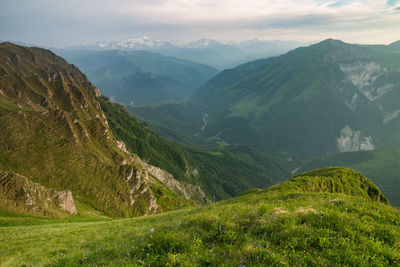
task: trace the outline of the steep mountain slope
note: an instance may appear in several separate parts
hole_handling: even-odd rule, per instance
[[[156,104],[136,106],[127,106],[128,110],[136,117],[141,119],[150,125],[152,129],[164,137],[170,140],[188,145],[199,144],[207,146],[209,142],[206,138],[202,138],[199,133],[204,125],[206,125],[207,120],[206,115],[192,105],[190,101],[167,101]]]
[[[70,190],[75,201],[89,206],[100,212],[113,216],[122,216],[143,215],[157,212],[192,203],[185,196],[185,183],[177,181],[169,174],[144,162],[136,156],[129,153],[122,142],[116,140],[109,128],[108,121],[95,97],[99,92],[79,70],[48,50],[22,47],[8,43],[1,43],[0,51],[0,170],[37,183],[49,190]],[[182,184],[181,190],[163,183],[159,180],[167,176],[177,184]],[[172,199],[169,206],[164,205],[165,195]],[[34,186],[28,182],[24,182],[30,189]],[[202,194],[201,189],[197,187],[196,194]],[[15,201],[19,201],[19,196],[15,195]],[[12,194],[7,196],[12,201]]]
[[[191,97],[193,106],[208,114],[208,124],[200,134],[205,137],[217,136],[228,143],[240,143],[259,148],[265,151],[278,153],[292,157],[308,155],[324,155],[336,152],[367,150],[383,145],[400,145],[398,130],[400,119],[397,117],[400,103],[400,78],[399,71],[386,61],[388,56],[382,52],[358,45],[352,45],[329,39],[318,44],[303,48],[299,48],[279,57],[247,63],[230,70],[226,70],[209,81]]]
[[[147,125],[138,123],[129,113],[125,107],[119,104],[111,103],[105,96],[98,99],[107,117],[111,129],[115,136],[126,144],[126,148],[151,164],[166,170],[179,180],[198,185],[202,188],[209,199],[218,200],[235,196],[240,193],[251,188],[265,188],[286,179],[289,175],[283,166],[283,162],[276,158],[247,147],[237,145],[224,147],[223,149],[203,149],[190,146],[184,146],[167,141],[149,130]]]
[[[70,62],[78,66],[101,91],[104,95],[109,97],[118,102],[137,105],[155,103],[165,100],[172,99],[183,99],[190,94],[207,80],[217,74],[217,70],[209,66],[193,62],[172,57],[163,56],[157,53],[145,51],[119,51],[115,50],[109,51],[73,50],[57,50],[56,52],[65,58]]]
[[[4,242],[8,245],[0,254],[0,264],[21,265],[51,264],[56,266],[79,265],[105,265],[110,266],[133,265],[168,266],[342,266],[396,266],[400,264],[399,250],[400,234],[400,212],[388,205],[386,199],[375,185],[359,173],[348,169],[340,168],[328,168],[301,174],[284,183],[265,190],[252,190],[236,198],[209,206],[199,208],[183,209],[154,216],[124,220],[54,224],[32,226],[28,224],[40,223],[40,218],[1,218],[6,222],[25,222],[27,226],[0,228],[0,242]]]

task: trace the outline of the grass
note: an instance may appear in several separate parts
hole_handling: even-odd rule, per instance
[[[83,222],[76,219],[69,222],[65,220],[57,219],[53,219],[53,224],[48,224],[46,220],[34,217],[26,217],[26,225],[15,227],[0,227],[0,264],[3,266],[17,266],[27,264],[43,265],[52,264],[61,266],[68,262],[68,265],[74,264],[78,265],[80,261],[93,257],[98,265],[105,261],[110,262],[114,260],[112,255],[113,251],[120,250],[123,246],[125,251],[138,246],[143,236],[149,232],[149,227],[155,226],[155,222],[162,223],[166,223],[176,216],[188,213],[191,209],[185,209],[169,213],[162,214],[162,216],[153,216],[130,219],[119,219],[96,221],[87,219]],[[30,225],[33,223],[44,223],[40,225]],[[122,257],[119,254],[117,258]]]
[[[371,179],[381,190],[389,200],[392,205],[398,207],[400,206],[400,197],[398,193],[400,189],[399,179],[400,181],[400,165],[398,160],[400,156],[400,149],[394,148],[380,148],[373,151],[364,151],[340,153],[334,154],[324,158],[314,158],[305,160],[297,165],[295,166],[301,166],[301,170],[303,171],[330,166],[345,166],[361,172],[367,177]]]
[[[389,205],[357,193],[352,195],[334,192],[328,188],[318,191],[304,190],[304,179],[312,182],[317,176],[328,181],[333,177],[346,179],[346,171],[341,173],[339,169],[333,169],[334,176],[329,176],[329,172],[311,173],[293,178],[289,181],[266,190],[253,190],[233,199],[198,208],[184,208],[166,213],[131,219],[116,219],[93,222],[59,222],[43,225],[30,225],[0,228],[0,265],[5,266],[23,265],[48,266],[226,266],[278,266],[380,266],[400,264],[400,212]],[[358,181],[371,183],[364,178],[350,175],[358,173],[348,171],[347,181]]]

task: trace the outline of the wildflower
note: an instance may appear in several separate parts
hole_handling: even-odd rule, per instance
[[[268,249],[267,253],[270,254],[270,251]]]
[[[224,251],[223,250],[222,256],[226,256],[226,252]]]
[[[256,248],[262,249],[263,247],[264,246],[260,245]]]
[[[150,230],[150,234],[153,234],[155,230],[156,229],[152,228]]]

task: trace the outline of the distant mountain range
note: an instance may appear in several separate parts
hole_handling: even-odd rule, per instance
[[[197,63],[190,61],[168,56],[164,56],[158,53],[146,51],[126,51],[114,50],[96,51],[79,49],[81,50],[56,50],[55,52],[64,57],[69,62],[78,66],[99,89],[106,96],[118,102],[137,105],[150,104],[172,99],[179,100],[183,99],[209,79],[218,73],[218,70],[207,65]]]
[[[205,64],[221,69],[232,67],[236,65],[256,59],[279,55],[304,44],[294,41],[267,41],[256,39],[239,42],[222,42],[205,38],[185,43],[181,42],[154,40],[147,37],[135,38],[123,40],[118,40],[107,42],[99,41],[89,45],[84,45],[67,48],[67,50],[81,50],[79,49],[100,51],[109,50],[121,50],[125,51],[142,50],[157,52],[166,56],[172,56]]]

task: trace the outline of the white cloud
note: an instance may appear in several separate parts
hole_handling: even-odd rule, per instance
[[[137,1],[125,3],[115,10],[122,15],[130,15],[154,22],[170,23],[213,22],[211,21],[238,20],[249,19],[254,17],[269,16],[280,16],[282,19],[299,16],[314,15],[337,15],[341,17],[348,16],[366,16],[384,11],[388,8],[386,1],[382,0],[368,1],[329,1],[307,0],[291,0],[287,1],[277,0],[221,0],[217,1],[203,0],[166,0],[168,1],[147,2]],[[337,3],[342,3],[339,5],[334,5]]]
[[[123,37],[136,36],[145,34],[154,38],[167,39],[193,39],[203,37],[233,39],[244,39],[258,37],[277,39],[297,39],[301,41],[317,41],[329,36],[352,42],[384,43],[400,39],[397,35],[400,18],[399,1],[395,0],[286,0],[173,0],[71,0],[67,1],[55,0],[2,0],[2,10],[0,10],[0,31],[9,36],[28,36],[28,31],[33,36],[42,34],[64,42],[68,38],[75,37],[75,42]]]

